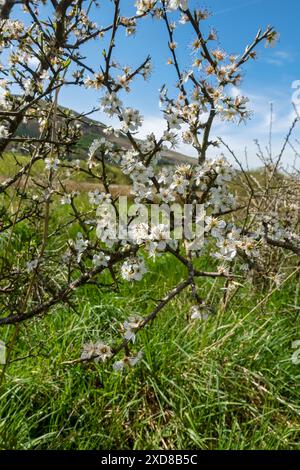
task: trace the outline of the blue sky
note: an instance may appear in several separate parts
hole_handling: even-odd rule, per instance
[[[233,93],[242,93],[250,98],[249,108],[254,112],[251,119],[246,126],[218,122],[212,134],[222,136],[242,159],[246,145],[251,166],[258,164],[253,140],[258,138],[264,148],[268,141],[269,111],[271,101],[274,107],[274,151],[279,151],[282,140],[286,134],[293,115],[291,102],[293,90],[292,83],[296,80],[300,80],[299,59],[300,30],[298,25],[300,16],[300,2],[296,0],[218,0],[201,1],[197,0],[189,0],[189,7],[207,7],[214,14],[207,20],[207,26],[214,26],[218,33],[220,47],[231,53],[239,53],[254,37],[259,27],[274,26],[281,38],[274,48],[265,48],[262,44],[258,50],[258,59],[244,66],[244,79],[239,90],[233,90]],[[121,35],[114,56],[123,64],[138,65],[149,52],[153,59],[153,72],[151,78],[146,82],[140,79],[136,83],[131,94],[124,97],[125,104],[138,108],[144,116],[145,120],[141,135],[145,135],[151,131],[161,134],[163,123],[158,103],[158,91],[162,84],[167,83],[171,92],[176,79],[173,68],[165,63],[170,56],[167,45],[167,38],[163,22],[146,18],[139,23],[137,36],[126,38]],[[61,94],[61,104],[71,107],[78,111],[87,111],[99,102],[100,93],[96,92],[69,88]],[[189,25],[179,26],[175,33],[175,39],[178,43],[180,52],[179,57],[182,65],[187,66],[192,58],[190,45],[193,38]],[[110,13],[109,0],[102,0],[100,9],[92,16],[98,25],[104,25],[109,21]],[[86,48],[86,55],[93,66],[101,61],[102,44],[98,42]],[[135,13],[134,0],[122,0],[124,15]],[[179,149],[193,156],[193,148],[181,145]],[[108,123],[108,118],[99,112],[93,117]],[[289,162],[288,153],[284,161]]]

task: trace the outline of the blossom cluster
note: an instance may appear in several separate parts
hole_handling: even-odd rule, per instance
[[[25,161],[12,151],[16,171],[13,176],[0,184],[0,192],[4,202],[1,211],[0,232],[8,248],[3,250],[5,272],[1,272],[1,311],[9,313],[3,322],[24,321],[32,316],[45,314],[53,306],[64,302],[71,306],[76,290],[94,284],[102,291],[110,291],[130,282],[130,288],[147,277],[149,262],[167,254],[184,266],[187,278],[170,297],[157,304],[163,306],[184,288],[190,286],[194,306],[190,312],[191,320],[206,319],[207,311],[199,300],[196,278],[202,274],[196,268],[196,260],[209,253],[215,271],[204,275],[227,277],[238,266],[252,264],[259,258],[259,250],[267,223],[269,236],[276,241],[288,240],[298,244],[299,238],[290,225],[273,217],[260,221],[253,234],[230,215],[238,208],[232,182],[236,175],[234,169],[219,151],[218,158],[211,159],[213,149],[218,149],[219,141],[210,135],[214,120],[245,120],[248,116],[247,99],[236,91],[241,79],[240,67],[247,61],[255,58],[255,47],[264,40],[271,44],[275,37],[272,28],[259,32],[252,45],[239,55],[231,55],[216,45],[218,39],[215,30],[202,28],[202,22],[209,16],[206,10],[192,10],[189,0],[136,0],[134,17],[122,16],[120,2],[107,2],[114,9],[112,22],[102,28],[91,20],[91,10],[98,7],[96,1],[84,10],[84,2],[71,0],[64,11],[60,2],[52,2],[45,17],[43,2],[26,2],[24,8],[25,22],[8,18],[0,21],[1,74],[0,113],[0,154],[14,146],[26,156]],[[176,96],[171,97],[166,86],[161,87],[159,98],[164,124],[159,135],[149,133],[144,139],[140,136],[145,120],[141,112],[129,103],[127,97],[136,79],[147,80],[152,72],[152,64],[149,56],[139,65],[122,64],[115,57],[116,41],[122,28],[125,37],[134,35],[141,21],[149,15],[166,25],[170,57],[167,63],[176,67]],[[143,317],[130,312],[121,327],[122,343],[119,350],[100,341],[84,343],[81,361],[107,362],[122,350],[125,356],[114,363],[114,369],[119,371],[135,365],[142,357],[142,352],[133,355],[130,350],[138,334],[160,310],[157,306],[153,315]],[[59,106],[60,90],[70,86],[100,94],[92,112],[101,110],[113,124],[99,127],[99,134],[90,146],[86,156],[79,153],[83,126],[88,125],[84,114],[77,114]],[[182,69],[176,53],[180,46],[175,31],[185,25],[192,30],[191,65]],[[130,205],[126,220],[115,192],[121,190],[111,184],[112,165],[130,184]],[[177,147],[181,141],[195,149],[196,159],[172,165],[166,163],[166,152]],[[10,253],[25,225],[30,234],[19,253]],[[91,41],[95,41],[102,52],[89,61],[84,52]],[[24,136],[21,125],[32,124],[38,137]],[[161,209],[150,222],[148,209],[155,206]],[[82,194],[79,175],[84,175],[88,189]],[[181,222],[188,222],[189,231],[181,230]],[[54,213],[57,201],[60,209]],[[117,228],[123,232],[122,238],[117,232]]]

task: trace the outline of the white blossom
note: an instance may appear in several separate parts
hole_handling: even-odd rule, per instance
[[[97,267],[107,267],[110,259],[110,257],[106,255],[102,252],[98,252],[100,253],[95,254],[92,261],[94,266]]]
[[[121,275],[124,280],[131,281],[140,281],[143,277],[144,275],[147,271],[143,258],[139,257],[140,258],[130,258],[124,262],[121,268]]]
[[[100,203],[104,203],[104,204],[108,203],[108,205],[111,201],[111,195],[108,193],[104,193],[99,191],[99,189],[95,189],[97,190],[91,191],[88,194],[89,199],[89,203],[92,205],[99,205]]]
[[[171,10],[176,10],[179,8],[180,8],[185,11],[186,10],[188,9],[188,0],[169,0],[168,4],[168,8]]]
[[[126,356],[121,360],[115,362],[113,366],[113,369],[118,372],[124,371],[123,370],[127,367],[133,367],[142,359],[143,355],[143,351],[142,350],[138,352],[136,356]]]
[[[88,153],[89,158],[92,158],[101,145],[105,145],[105,139],[95,139],[92,143],[89,148]]]
[[[84,252],[88,246],[89,244],[88,240],[85,240],[81,232],[80,231],[77,235],[74,247],[77,253],[77,259],[78,263],[79,263]]]
[[[65,193],[61,198],[60,203],[61,201],[61,205],[70,205],[72,200],[71,194]]]
[[[216,244],[220,251],[212,255],[218,259],[225,261],[231,261],[235,258],[237,254],[237,250],[235,244],[225,239],[220,239]]]
[[[128,317],[130,318],[123,323],[124,333],[124,338],[128,341],[129,341],[135,342],[136,335],[136,331],[140,328],[143,323],[144,319],[140,316],[135,315],[135,316]]]
[[[294,342],[293,340],[292,347],[294,349],[296,349],[292,355],[291,360],[293,364],[298,365],[300,364],[300,340],[295,340]]]
[[[216,238],[221,238],[222,236],[222,232],[226,226],[226,222],[223,220],[219,220],[213,217],[209,216],[208,215],[205,219],[205,232],[210,232],[213,237]]]
[[[209,315],[207,311],[206,313],[200,306],[196,305],[197,306],[192,306],[190,309],[190,318],[193,320],[197,320],[197,319],[201,320],[205,320],[207,319]]]
[[[175,197],[172,191],[171,192],[169,188],[160,188],[158,196],[160,197],[161,201],[163,201],[165,203],[173,202],[175,199]]]
[[[156,3],[156,1],[154,0],[136,0],[135,4],[136,10],[136,14],[138,15],[142,15],[144,14],[152,8]]]
[[[8,129],[3,125],[0,125],[0,139],[4,139],[8,137],[9,135]]]
[[[158,251],[163,251],[166,249],[167,245],[170,240],[170,236],[169,229],[166,225],[162,224],[159,224],[159,225],[152,227],[149,239],[151,240],[150,245],[150,249],[152,252],[157,250]]]
[[[143,117],[140,115],[139,111],[132,108],[125,108],[122,113],[122,129],[124,132],[133,131],[137,131],[140,126],[141,126],[143,121]]]
[[[97,363],[101,361],[104,362],[111,358],[112,356],[112,351],[110,347],[102,342],[99,341],[95,343],[90,342],[83,345],[83,351],[81,355],[81,359],[85,361],[86,360],[92,360]]]
[[[149,237],[149,228],[148,224],[144,223],[136,223],[134,224],[130,224],[128,232],[129,232],[129,238],[139,245],[143,244]]]
[[[60,160],[56,158],[46,158],[45,161],[45,167],[48,171],[49,170],[57,171],[60,163]]]
[[[39,263],[39,260],[38,259],[34,259],[34,260],[27,262],[26,267],[28,273],[30,273],[34,271],[37,267]]]
[[[182,124],[182,120],[178,117],[178,115],[172,113],[170,114],[166,114],[166,120],[169,126],[169,128],[174,129],[180,129]]]
[[[116,93],[106,93],[102,98],[100,102],[101,102],[102,110],[107,114],[112,117],[114,114],[118,113],[121,108],[122,108],[122,104],[121,100],[117,97]]]

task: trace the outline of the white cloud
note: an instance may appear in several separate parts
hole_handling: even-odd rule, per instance
[[[160,138],[165,130],[167,129],[166,122],[162,117],[156,116],[146,116],[148,115],[144,116],[143,127],[142,126],[140,133],[139,131],[139,136],[140,138],[144,138],[149,134],[153,132],[156,137],[156,138]]]
[[[230,7],[220,10],[216,11],[213,16],[219,15],[222,14],[230,13],[236,10],[245,8],[251,6],[256,5],[254,4],[262,3],[263,0],[251,0],[244,3],[241,3],[238,5]]]
[[[287,65],[285,64],[293,63],[295,59],[293,54],[291,52],[283,50],[277,50],[272,53],[272,56],[267,58],[266,61],[269,64],[274,65],[280,67]]]
[[[238,158],[245,164],[245,149],[247,149],[249,165],[251,167],[259,166],[261,163],[257,155],[257,147],[253,141],[258,140],[263,150],[269,145],[269,141],[271,108],[271,102],[273,107],[272,140],[272,148],[274,156],[278,155],[282,148],[286,136],[295,117],[295,113],[291,104],[291,97],[287,94],[285,96],[275,90],[270,90],[269,93],[256,94],[243,92],[249,99],[249,107],[253,113],[250,120],[244,124],[239,125],[219,122],[213,130],[213,136],[221,136],[224,141],[234,150]],[[289,164],[291,160],[290,148],[288,146],[283,159],[283,164]],[[292,143],[297,135],[297,128],[292,136]]]

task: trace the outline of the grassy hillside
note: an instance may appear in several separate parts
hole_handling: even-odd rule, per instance
[[[112,142],[125,149],[131,147],[131,146],[126,135],[121,132],[118,137],[114,136],[107,136],[103,131],[106,127],[103,123],[87,117],[81,117],[76,111],[68,109],[69,108],[60,107],[61,117],[60,115],[60,120],[64,120],[64,113],[66,112],[69,117],[71,115],[80,119],[82,136],[77,145],[76,152],[76,158],[86,158],[88,150],[91,144],[95,139],[99,139],[104,137]],[[163,163],[175,164],[180,163],[187,163],[185,162],[194,163],[194,159],[176,151],[166,149],[163,153],[162,158]],[[27,122],[20,125],[17,131],[16,135],[20,137],[24,137],[39,138],[39,130],[37,121],[33,120],[28,120]],[[22,152],[22,145],[20,145],[18,150]]]

